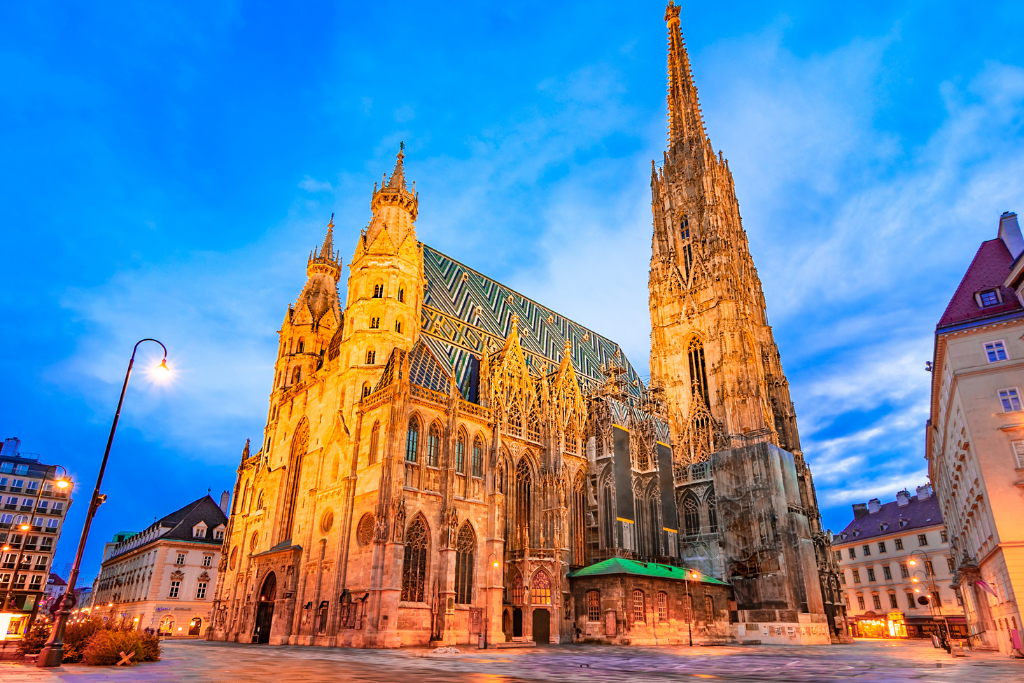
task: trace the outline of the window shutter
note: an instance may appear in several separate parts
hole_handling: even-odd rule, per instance
[[[1014,441],[1012,444],[1016,460],[1016,468],[1020,469],[1024,468],[1024,441]]]

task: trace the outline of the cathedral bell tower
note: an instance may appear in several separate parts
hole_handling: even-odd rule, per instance
[[[687,464],[701,462],[717,450],[768,441],[800,456],[800,444],[787,383],[767,318],[761,284],[748,247],[728,162],[713,148],[706,131],[680,28],[679,7],[670,2],[665,17],[668,28],[668,147],[660,170],[652,163],[652,195],[653,233],[649,288],[652,329],[651,364],[652,384],[664,392],[676,458]]]
[[[353,405],[374,388],[393,349],[410,350],[418,337],[424,285],[421,248],[416,239],[415,222],[418,211],[418,199],[414,182],[411,190],[407,188],[404,171],[404,143],[402,143],[391,178],[384,176],[379,190],[375,184],[371,202],[372,218],[360,236],[350,265],[342,356],[339,365],[353,381],[358,393],[347,405]]]

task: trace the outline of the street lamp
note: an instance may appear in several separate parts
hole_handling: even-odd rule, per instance
[[[936,596],[938,592],[937,586],[935,584],[933,566],[927,553],[919,549],[911,552],[908,564],[915,567],[919,562],[912,556],[919,554],[924,558],[924,565],[925,569],[919,569],[914,572],[915,576],[911,578],[912,583],[916,584],[921,583],[915,574],[920,574],[924,575],[926,581],[927,595],[926,597],[933,619],[936,619],[935,608]],[[950,648],[952,647],[951,638],[948,622],[945,616],[941,614],[941,602],[939,606],[940,613],[938,617],[946,627],[946,641]],[[920,588],[915,588],[915,593],[920,593]],[[940,636],[942,632],[940,626]]]
[[[84,524],[75,560],[57,618],[48,641],[38,657],[36,663],[38,667],[56,667],[62,663],[64,650],[63,643],[64,630],[72,606],[66,597],[71,595],[73,601],[74,590],[92,521],[99,506],[106,500],[106,496],[100,493],[100,489],[123,404],[137,349],[142,342],[150,341],[159,344],[163,350],[163,359],[157,367],[162,373],[170,371],[166,364],[167,349],[160,341],[150,338],[139,340],[135,345],[127,369],[115,414]]]
[[[699,579],[700,575],[696,570],[685,570],[684,575],[684,584],[686,591],[688,610],[687,618],[688,630],[689,646],[693,647],[692,636],[692,625],[694,609],[689,591],[689,578]]]

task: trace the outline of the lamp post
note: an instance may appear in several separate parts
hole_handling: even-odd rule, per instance
[[[912,578],[912,582],[916,584],[921,582],[916,578],[916,574],[923,574],[926,580],[928,593],[927,599],[933,619],[936,617],[935,610],[936,595],[938,591],[934,581],[934,574],[933,567],[928,554],[921,550],[915,550],[910,553],[910,558],[908,562],[911,566],[915,566],[918,562],[913,556],[919,554],[924,558],[924,570],[919,569],[914,571],[915,576]],[[946,618],[941,613],[941,602],[939,608],[940,612],[939,617],[946,628],[946,641],[951,648],[951,636]],[[915,586],[915,592],[921,592]],[[940,636],[942,632],[940,626]]]
[[[19,531],[25,532],[23,539],[19,546],[19,552],[16,560],[9,590],[5,591],[3,599],[0,603],[0,612],[7,610],[7,605],[10,597],[14,592],[21,566],[22,557],[29,538],[28,534],[31,530],[33,518],[38,509],[41,496],[47,479],[58,467],[64,471],[64,475],[56,480],[57,488],[64,489],[70,486],[66,468],[60,465],[49,465],[44,472],[42,483],[37,491],[36,499],[32,506],[32,510],[28,516],[27,523],[17,525]],[[9,545],[4,545],[3,551],[9,550]]]
[[[106,497],[100,490],[110,451],[118,423],[138,347],[142,342],[151,341],[160,345],[164,353],[162,361],[157,368],[165,372],[169,371],[166,362],[167,351],[162,342],[151,338],[139,340],[135,345],[127,369],[115,414],[98,474],[96,484],[90,502],[73,566],[57,618],[48,641],[37,659],[37,667],[55,667],[61,665],[64,651],[63,638],[66,623],[70,614],[70,607],[66,596],[73,595],[92,520],[99,506],[105,501]]]
[[[693,647],[692,636],[692,626],[694,609],[689,591],[689,580],[692,576],[693,579],[698,579],[700,575],[696,570],[686,570],[686,576],[684,582],[686,592],[688,607],[687,621],[688,625],[688,632],[689,646]]]

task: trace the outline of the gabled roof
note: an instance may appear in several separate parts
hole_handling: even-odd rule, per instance
[[[146,529],[119,541],[104,562],[105,563],[123,554],[162,539],[166,539],[221,545],[224,540],[215,538],[215,531],[218,527],[226,526],[228,520],[225,514],[210,496],[206,495],[156,521]],[[204,537],[193,537],[193,528],[202,521],[207,527]]]
[[[910,497],[907,506],[899,507],[896,501],[883,504],[877,513],[869,513],[853,520],[833,541],[836,546],[855,544],[870,538],[911,532],[918,529],[941,525],[943,520],[937,495],[933,495],[922,501],[916,496]],[[902,520],[907,522],[902,528],[899,523]]]
[[[996,238],[982,243],[951,300],[944,312],[937,326],[938,330],[949,326],[984,320],[1016,311],[1024,311],[1013,290],[1002,285],[1009,274],[1013,259],[1003,240]],[[999,305],[981,308],[975,299],[974,293],[992,289],[1000,290],[1002,301]]]
[[[431,348],[446,367],[454,367],[458,385],[466,396],[466,387],[473,385],[469,378],[474,369],[474,360],[482,355],[486,344],[495,353],[511,332],[513,314],[518,317],[520,341],[528,364],[539,374],[545,364],[558,366],[564,353],[565,341],[570,340],[573,367],[584,391],[605,381],[600,367],[612,361],[623,367],[626,387],[630,394],[640,397],[640,378],[624,356],[615,342],[526,297],[506,286],[423,244],[423,270],[427,283],[424,299],[422,330]]]
[[[699,574],[699,578],[692,578],[693,570],[685,567],[678,567],[650,562],[641,562],[623,558],[612,558],[572,571],[568,576],[572,578],[624,574],[682,581],[689,581],[717,585],[731,585],[708,575]]]

